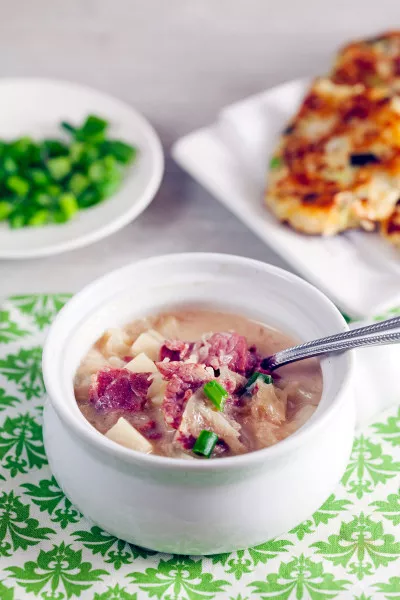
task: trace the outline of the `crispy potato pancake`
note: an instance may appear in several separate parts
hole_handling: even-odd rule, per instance
[[[333,235],[348,228],[361,227],[373,230],[376,221],[383,221],[390,216],[400,196],[400,98],[386,87],[368,88],[362,84],[350,85],[335,84],[328,78],[319,78],[313,83],[297,114],[283,133],[279,144],[271,161],[265,201],[278,218],[299,231],[310,234]]]
[[[331,78],[335,83],[352,85],[360,83],[370,87],[387,86],[400,92],[400,31],[389,31],[379,36],[350,43],[340,50],[337,56]]]

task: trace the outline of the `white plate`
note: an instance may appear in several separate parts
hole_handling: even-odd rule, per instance
[[[63,136],[58,124],[63,120],[80,123],[90,112],[103,117],[110,121],[110,136],[119,138],[138,147],[139,151],[135,164],[129,169],[124,183],[119,192],[99,205],[81,212],[72,220],[62,225],[12,230],[3,222],[0,226],[0,258],[29,258],[54,254],[90,244],[115,232],[139,215],[152,200],[159,186],[163,171],[163,155],[159,138],[149,123],[138,113],[128,105],[108,95],[84,86],[68,82],[39,79],[2,79],[0,83],[0,139],[27,135],[37,138]]]
[[[279,134],[298,107],[309,84],[309,80],[296,80],[274,88],[223,110],[214,125],[197,131],[177,141],[172,150],[175,160],[262,239],[298,271],[320,288],[347,313],[355,317],[364,317],[400,304],[400,254],[380,239],[378,235],[359,232],[346,233],[333,238],[311,237],[299,234],[279,223],[265,208],[263,202],[266,168]]]

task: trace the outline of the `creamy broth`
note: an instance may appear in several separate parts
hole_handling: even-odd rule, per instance
[[[259,366],[260,359],[297,343],[284,333],[239,315],[206,310],[182,309],[135,321],[120,329],[109,330],[98,340],[81,363],[75,377],[75,395],[82,414],[98,431],[129,447],[154,454],[193,459],[202,457],[193,451],[202,430],[212,432],[218,439],[211,454],[213,458],[245,453],[275,444],[295,431],[309,419],[320,401],[322,390],[322,374],[318,359],[310,359],[289,365],[272,374],[273,383],[267,383],[268,377]],[[227,394],[223,410],[219,410],[206,395],[204,385],[211,381],[219,383]],[[253,385],[246,389],[253,372],[262,372]]]

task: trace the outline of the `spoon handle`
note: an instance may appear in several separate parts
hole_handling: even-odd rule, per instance
[[[277,368],[296,361],[325,354],[341,352],[359,347],[363,347],[395,343],[400,341],[400,331],[390,332],[391,329],[400,328],[400,317],[396,317],[391,319],[349,331],[337,334],[309,342],[281,351],[262,361],[263,368],[273,371]]]

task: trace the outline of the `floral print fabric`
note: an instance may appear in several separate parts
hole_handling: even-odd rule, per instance
[[[63,600],[74,598],[97,600],[261,600],[317,600],[340,599],[359,600],[400,599],[400,407],[395,407],[378,417],[371,426],[357,433],[349,463],[340,484],[315,513],[288,532],[259,546],[233,553],[203,558],[170,556],[149,551],[117,539],[88,522],[62,493],[48,467],[42,439],[42,412],[44,388],[41,370],[41,349],[47,329],[55,315],[69,298],[68,294],[19,296],[9,299],[0,310],[0,600]]]

